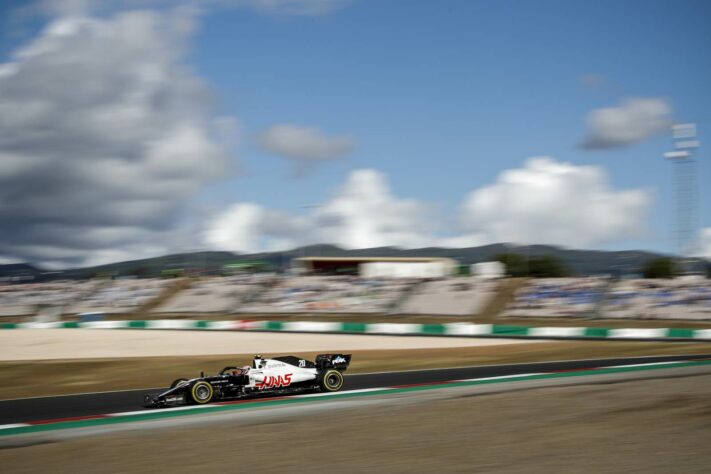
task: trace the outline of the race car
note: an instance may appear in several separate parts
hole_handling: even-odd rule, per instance
[[[344,382],[343,373],[350,363],[351,354],[319,354],[314,362],[294,356],[283,356],[271,358],[264,358],[260,355],[254,355],[252,366],[236,367],[224,367],[218,375],[206,376],[202,373],[200,377],[191,379],[181,378],[173,381],[169,389],[160,393],[148,394],[143,398],[146,407],[163,407],[193,404],[204,404],[221,400],[246,398],[261,395],[281,395],[312,391],[335,392],[342,389]]]

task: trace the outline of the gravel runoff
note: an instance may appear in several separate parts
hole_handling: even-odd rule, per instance
[[[488,346],[535,343],[540,341],[513,339],[385,336],[363,335],[245,332],[178,331],[164,330],[147,331],[141,330],[80,329],[18,329],[10,331],[0,331],[0,361],[63,359],[82,359],[169,356],[214,355],[237,353],[257,353],[374,350],[381,349],[416,349]]]

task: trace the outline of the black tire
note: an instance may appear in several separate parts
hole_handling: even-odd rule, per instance
[[[173,381],[170,386],[171,389],[175,388],[179,383],[189,380],[184,378],[180,378]]]
[[[337,370],[331,369],[320,374],[319,379],[319,386],[323,392],[336,392],[340,390],[343,386],[344,382],[344,378],[341,372]]]
[[[214,395],[214,390],[212,386],[207,382],[203,381],[199,381],[192,386],[190,392],[191,398],[194,403],[199,404],[204,404],[209,403],[212,399]]]

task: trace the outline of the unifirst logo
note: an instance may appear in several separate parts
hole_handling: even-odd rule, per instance
[[[269,388],[285,387],[291,384],[292,374],[284,374],[286,375],[272,376],[265,376],[264,380],[260,382],[255,383],[255,388],[261,390]]]

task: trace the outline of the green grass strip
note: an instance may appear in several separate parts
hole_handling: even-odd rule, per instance
[[[445,326],[441,324],[423,324],[422,327],[421,332],[425,334],[444,334],[445,332]]]
[[[694,329],[678,328],[668,328],[666,337],[675,338],[694,338]]]
[[[344,322],[346,323],[342,323],[342,329],[340,329],[344,332],[361,333],[365,333],[366,331],[366,326],[368,326],[364,323],[352,323]]]
[[[282,330],[283,326],[283,323],[279,321],[266,321],[265,324],[264,329],[267,330],[277,331]]]
[[[607,328],[601,328],[589,327],[584,329],[584,337],[591,337],[604,338],[608,337],[609,331]]]
[[[528,334],[529,327],[523,326],[501,325],[493,325],[491,330],[491,334],[496,335],[506,335],[527,336]]]

